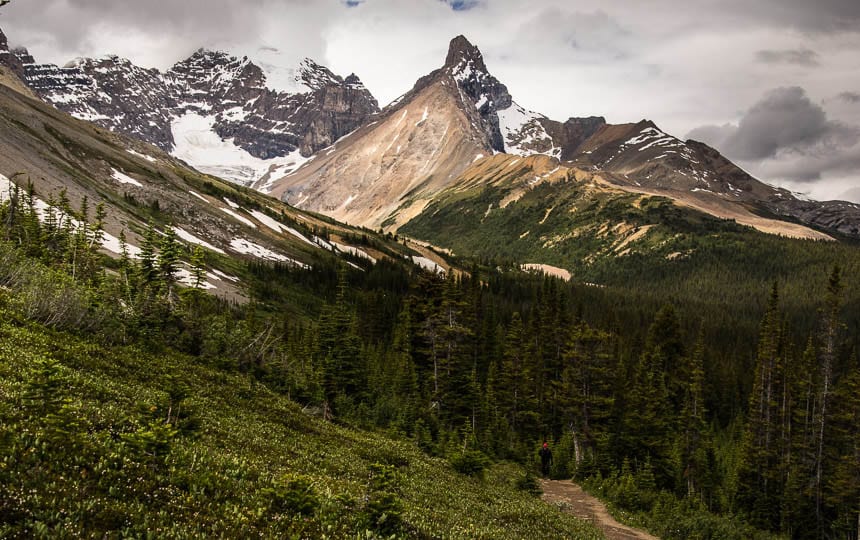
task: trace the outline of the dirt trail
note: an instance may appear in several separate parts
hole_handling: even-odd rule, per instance
[[[658,538],[647,533],[624,525],[618,522],[610,515],[602,502],[583,491],[581,487],[570,481],[561,481],[541,480],[541,485],[543,492],[543,499],[547,502],[558,505],[566,512],[580,518],[589,520],[602,531],[608,540],[628,540],[632,539],[659,540]]]

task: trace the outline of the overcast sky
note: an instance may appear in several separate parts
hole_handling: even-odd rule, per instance
[[[166,68],[200,47],[220,48],[290,66],[309,56],[343,76],[355,71],[383,106],[410,88],[417,78],[442,65],[450,38],[462,33],[482,49],[490,71],[507,85],[516,102],[560,121],[572,116],[601,115],[615,123],[652,119],[665,131],[682,138],[690,136],[712,144],[757,177],[822,199],[847,198],[860,202],[860,0],[651,0],[647,2],[612,0],[15,0],[0,11],[0,25],[13,45],[26,45],[39,61],[62,64],[75,57],[115,53],[148,67]]]

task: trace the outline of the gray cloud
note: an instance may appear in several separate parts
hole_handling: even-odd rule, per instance
[[[259,29],[265,13],[264,6],[270,2],[266,0],[245,0],[238,2],[231,0],[152,0],[129,2],[110,0],[50,0],[37,2],[21,0],[10,4],[4,14],[8,17],[4,22],[9,28],[37,26],[41,33],[49,36],[60,48],[76,51],[86,48],[88,42],[94,38],[93,34],[108,28],[118,33],[129,30],[132,37],[135,33],[148,34],[155,42],[159,40],[173,44],[184,49],[205,46],[218,39],[231,35],[253,35]],[[117,48],[123,48],[123,44],[119,43]],[[38,19],[38,25],[31,24]]]
[[[856,92],[845,91],[839,94],[837,98],[847,103],[860,103],[860,93]]]
[[[705,126],[694,129],[688,134],[688,138],[699,138],[718,147],[730,158],[747,161],[774,158],[779,154],[791,153],[804,154],[822,154],[855,144],[859,138],[858,130],[829,120],[822,107],[812,102],[801,87],[786,87],[772,90],[746,112],[737,125]]]
[[[856,202],[860,202],[860,187],[855,187],[848,190],[841,194],[839,198],[842,199]]]
[[[732,12],[754,24],[766,24],[774,26],[795,28],[805,32],[830,32],[837,31],[860,32],[860,3],[855,0],[817,0],[813,2],[806,0],[759,0],[752,2],[745,0],[732,0],[721,6],[725,11]]]
[[[602,62],[606,60],[619,60],[630,55],[631,32],[622,26],[615,18],[600,10],[592,12],[574,12],[555,7],[549,7],[538,11],[521,25],[514,40],[519,55],[527,55],[534,61],[546,60],[551,61]]]
[[[812,67],[819,65],[818,58],[819,55],[814,51],[810,49],[787,49],[785,50],[760,50],[756,52],[755,57],[758,62],[769,64],[791,64]]]
[[[855,171],[860,173],[860,128],[849,126],[830,120],[821,106],[812,102],[801,87],[788,87],[771,90],[745,113],[737,124],[714,125],[702,126],[691,131],[687,138],[701,140],[717,148],[731,159],[736,160],[757,174],[770,178],[780,178],[801,182],[812,182],[820,180],[829,172],[845,173]]]

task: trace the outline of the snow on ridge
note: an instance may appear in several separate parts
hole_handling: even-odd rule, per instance
[[[230,249],[238,253],[249,255],[266,260],[289,263],[298,267],[309,270],[310,266],[273,251],[265,247],[243,238],[233,238],[230,243]]]
[[[210,201],[198,193],[192,190],[189,190],[188,193],[204,202],[210,205]]]
[[[546,117],[536,112],[527,110],[514,102],[511,106],[506,109],[497,111],[499,126],[503,138],[505,153],[523,156],[542,154],[558,158],[561,154],[561,148],[555,146],[554,142],[539,120]],[[550,150],[543,152],[536,152],[526,147],[538,141],[549,141],[551,146]]]
[[[351,246],[332,241],[330,243],[336,247],[340,251],[346,253],[351,254],[355,256],[369,260],[371,263],[376,264],[376,259],[364,251],[358,248]]]
[[[150,162],[157,162],[157,159],[153,157],[136,151],[132,149],[126,149],[126,152],[130,154],[144,159]]]
[[[250,227],[255,229],[257,228],[256,224],[251,221],[243,216],[232,210],[227,208],[220,208],[223,212],[227,214],[244,224]]]
[[[411,259],[414,264],[424,269],[435,273],[442,274],[446,273],[445,269],[437,263],[428,258],[421,256],[411,256]]]
[[[218,248],[199,238],[179,227],[173,226],[172,228],[178,237],[187,242],[201,246],[220,254],[226,254],[224,250]]]
[[[125,184],[130,184],[139,187],[143,187],[143,185],[138,181],[115,169],[112,169],[112,175],[113,179],[120,183]]]
[[[227,197],[223,197],[223,200],[233,209],[239,209],[240,205],[229,199]]]

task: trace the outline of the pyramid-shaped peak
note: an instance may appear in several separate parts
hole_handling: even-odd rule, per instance
[[[469,42],[465,36],[460,35],[451,40],[445,64],[445,67],[454,67],[464,63],[472,62],[474,67],[478,69],[485,70],[486,68],[483,61],[483,57],[480,51],[476,46]]]
[[[0,28],[0,51],[2,51],[9,52],[9,49],[7,37],[4,32]]]

